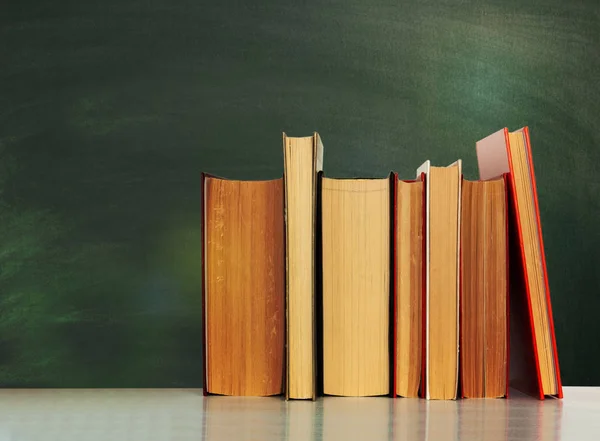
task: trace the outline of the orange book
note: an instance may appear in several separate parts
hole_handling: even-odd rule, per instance
[[[423,226],[425,242],[424,262],[425,268],[423,314],[423,355],[421,383],[420,391],[425,399],[457,399],[459,374],[460,260],[461,188],[462,160],[457,161],[446,167],[432,166],[428,160],[417,170],[417,176],[425,175],[425,221]]]
[[[395,189],[393,197],[393,285],[393,327],[392,331],[393,341],[393,380],[392,397],[419,397],[419,388],[422,388],[423,336],[423,304],[425,296],[425,279],[426,275],[425,254],[425,235],[424,226],[426,221],[425,174],[421,174],[416,180],[400,180],[395,172]]]
[[[461,249],[460,351],[461,395],[465,398],[499,398],[508,396],[507,374],[508,370],[508,239],[506,176],[501,178],[487,181],[462,180]]]
[[[265,396],[282,394],[284,390],[285,288],[285,262],[284,191],[283,179],[264,181],[238,181],[219,178],[202,174],[202,227],[203,267],[202,274],[204,393],[239,396]]]
[[[512,132],[505,128],[477,142],[476,147],[481,180],[495,179],[508,172],[509,222],[510,287],[509,302],[510,352],[509,385],[526,393],[543,399],[547,396],[562,398],[562,389],[545,255],[536,182],[528,127]]]

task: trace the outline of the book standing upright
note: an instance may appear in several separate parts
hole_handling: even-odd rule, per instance
[[[422,393],[426,399],[456,399],[458,386],[459,346],[460,252],[461,196],[462,163],[460,160],[447,167],[433,167],[428,160],[417,170],[417,176],[425,174],[426,203],[425,208],[425,264],[426,268],[423,324],[424,328],[423,384]]]
[[[393,258],[392,247],[395,174],[385,178],[374,179],[354,178],[339,179],[321,177],[322,257],[323,367],[323,390],[325,395],[350,396],[376,396],[392,394],[392,335],[390,331],[392,320]]]
[[[425,214],[425,173],[412,181],[399,180],[395,173],[396,195],[394,209],[394,233],[393,238],[394,264],[393,281],[394,319],[392,332],[394,337],[393,355],[394,365],[393,396],[409,397],[418,397],[423,380],[421,374],[423,340],[423,301],[425,297],[425,271],[424,258],[426,245],[424,236]]]
[[[462,180],[461,249],[460,354],[461,396],[465,398],[499,398],[508,396],[508,245],[506,175],[500,178],[487,181],[476,181]]]
[[[202,284],[204,393],[237,396],[265,396],[282,394],[283,388],[285,315],[284,310],[285,290],[284,253],[283,178],[265,181],[242,181],[219,178],[202,173]]]
[[[317,355],[316,316],[317,308],[316,292],[317,288],[316,246],[317,234],[317,173],[323,169],[323,146],[320,136],[316,132],[310,137],[289,137],[284,133],[283,138],[285,197],[286,253],[285,252],[286,272],[286,399],[316,399]]]

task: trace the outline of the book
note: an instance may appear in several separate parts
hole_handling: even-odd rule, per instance
[[[462,186],[461,241],[461,268],[460,355],[462,396],[466,398],[499,398],[507,395],[508,359],[508,250],[507,197],[505,189],[505,178],[500,178],[487,181],[473,181],[463,180]]]
[[[204,334],[204,392],[212,394],[243,396],[265,396],[281,394],[283,389],[285,315],[284,306],[285,294],[284,213],[283,178],[266,181],[235,181],[202,174],[202,194],[203,270],[202,274]]]
[[[317,132],[309,137],[289,137],[284,133],[283,138],[286,226],[286,313],[287,317],[286,338],[286,399],[316,399],[316,354],[317,350],[316,331],[316,269],[317,191],[317,174],[323,168],[323,144]]]
[[[425,266],[424,261],[425,242],[424,237],[425,192],[424,175],[413,181],[398,180],[396,174],[395,235],[395,278],[394,283],[396,304],[394,308],[395,314],[395,342],[394,351],[395,369],[394,394],[403,397],[418,397],[421,381],[423,310]]]
[[[542,399],[546,396],[563,397],[549,286],[532,152],[528,128],[524,127],[512,133],[505,128],[494,133],[476,143],[480,179],[487,180],[509,173],[508,183],[510,236],[509,241],[509,259],[511,263],[509,311],[510,343],[510,386]]]
[[[425,174],[426,203],[425,208],[425,263],[426,267],[424,313],[424,387],[422,392],[426,399],[457,399],[458,371],[460,268],[459,262],[460,240],[461,191],[462,162],[460,160],[447,167],[431,166],[430,161],[426,161],[417,171],[417,176]]]
[[[391,393],[391,347],[390,318],[391,314],[392,232],[392,208],[395,176],[381,179],[334,179],[321,176],[322,303],[323,325],[323,394],[342,396],[368,396],[387,395]]]

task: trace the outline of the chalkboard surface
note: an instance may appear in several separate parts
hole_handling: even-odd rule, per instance
[[[600,88],[600,14],[597,1],[535,0],[530,2],[333,0],[193,1],[146,0],[60,1],[20,0],[3,5],[0,17],[0,333],[0,386],[97,387],[201,387],[200,171],[244,180],[282,176],[281,131],[296,137],[319,131],[325,144],[325,171],[328,176],[385,176],[393,169],[408,179],[425,159],[442,166],[462,157],[466,178],[476,179],[475,141],[503,127],[530,127],[536,169],[563,383],[570,385],[600,385],[600,225]]]

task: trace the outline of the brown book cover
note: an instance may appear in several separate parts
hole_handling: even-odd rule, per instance
[[[459,384],[462,398],[469,397],[469,391],[465,384],[472,380],[470,377],[473,366],[467,368],[466,364],[473,352],[479,350],[486,352],[494,349],[487,338],[488,328],[500,331],[505,337],[504,367],[502,373],[506,385],[502,390],[502,396],[508,397],[509,323],[509,282],[508,211],[507,184],[508,176],[505,174],[495,180],[495,189],[486,186],[485,181],[469,181],[462,179],[462,203],[461,248],[460,333],[460,375]],[[485,216],[487,232],[480,236],[481,231],[473,226],[472,221],[483,214],[479,211],[475,211],[477,207],[489,207],[491,192],[501,190],[502,215]],[[505,313],[505,321],[498,321],[495,314],[487,312],[486,302],[499,298]],[[476,304],[477,314],[470,314],[470,318],[480,320],[479,328],[473,328],[473,322],[465,323],[467,301],[472,305]],[[496,244],[500,246],[494,255],[503,266],[496,266],[491,262],[486,261],[483,257],[489,250],[493,250]],[[469,332],[479,333],[481,339],[476,349],[464,336]],[[465,282],[466,271],[477,271],[477,287]],[[482,375],[481,393],[486,397],[491,397],[486,390],[488,376]],[[490,284],[494,280],[504,285],[502,291],[489,290]],[[485,262],[486,266],[472,267],[475,261]],[[484,369],[485,363],[479,368]],[[497,239],[499,233],[502,238]]]
[[[202,249],[203,255],[202,278],[204,394],[264,396],[282,394],[283,388],[285,313],[284,309],[285,293],[283,194],[283,179],[264,181],[235,181],[202,174]]]
[[[420,294],[418,305],[420,312],[420,323],[418,339],[421,346],[419,353],[418,385],[417,396],[419,396],[422,388],[422,373],[424,368],[423,357],[423,349],[424,345],[423,332],[424,328],[423,324],[424,310],[426,268],[425,261],[425,234],[424,236],[426,194],[425,189],[425,173],[421,173],[415,180],[402,180],[402,182],[411,184],[420,183],[422,188],[419,202],[421,215],[416,225],[411,223],[409,231],[405,231],[406,226],[400,226],[400,212],[403,208],[404,202],[400,199],[399,180],[398,174],[394,172],[393,221],[392,249],[393,255],[393,290],[392,294],[393,300],[392,355],[393,366],[392,397],[403,396],[398,391],[398,364],[400,360],[398,355],[399,337],[399,315],[402,308],[399,303],[400,290],[399,286],[402,273],[400,252],[402,241],[407,239],[406,235],[410,234],[412,239],[417,236],[420,241],[420,257],[417,262],[413,262],[414,255],[404,263],[417,264],[421,266],[420,277]],[[411,339],[412,345],[415,341]]]

